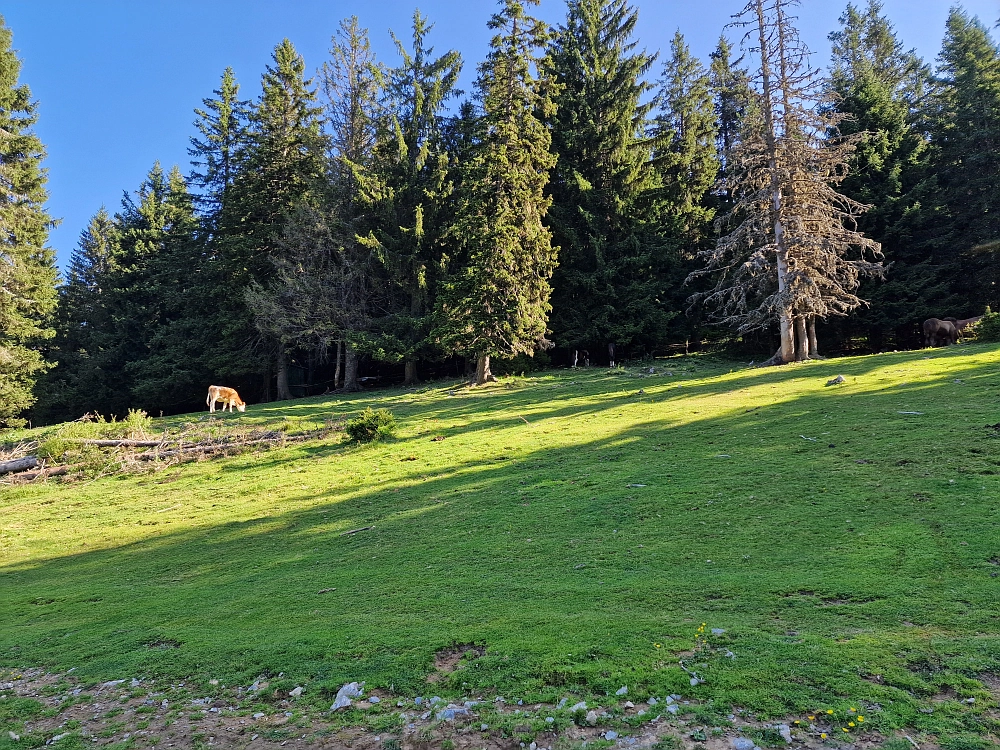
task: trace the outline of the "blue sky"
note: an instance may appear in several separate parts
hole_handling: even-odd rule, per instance
[[[187,143],[193,132],[193,109],[217,87],[223,68],[233,66],[247,96],[259,92],[259,78],[274,46],[285,36],[292,40],[312,70],[324,61],[332,34],[341,18],[355,14],[370,31],[378,57],[391,65],[397,58],[387,30],[406,38],[415,4],[412,0],[91,0],[5,0],[0,11],[14,34],[14,44],[24,64],[21,77],[40,104],[39,133],[48,150],[50,210],[62,223],[50,236],[61,265],[67,262],[83,227],[102,204],[117,211],[123,191],[135,189],[155,160],[188,171]],[[741,10],[745,0],[633,0],[640,13],[638,38],[647,51],[666,50],[675,31],[680,29],[696,54],[706,60],[731,14]],[[489,0],[421,0],[418,8],[436,24],[430,40],[437,50],[458,49],[467,61],[462,84],[468,90],[490,39],[486,22],[496,5]],[[885,0],[884,6],[904,43],[930,61],[938,53],[951,0]],[[830,54],[826,35],[836,27],[847,0],[804,0],[799,13],[801,34],[815,54],[814,63],[825,65]],[[965,0],[963,7],[992,26],[1000,14],[999,0]],[[564,0],[543,0],[537,15],[553,24],[564,18]]]

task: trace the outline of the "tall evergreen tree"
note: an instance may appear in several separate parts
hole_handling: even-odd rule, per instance
[[[671,224],[671,234],[681,242],[691,256],[711,233],[712,210],[705,204],[705,199],[717,176],[719,165],[716,143],[717,134],[715,109],[710,87],[709,73],[693,55],[679,30],[671,41],[671,54],[665,63],[659,91],[660,109],[655,126],[661,135],[661,144],[654,155],[654,163],[661,176],[666,218]]]
[[[931,127],[933,150],[931,161],[939,210],[935,222],[925,222],[918,238],[933,255],[933,262],[941,276],[949,280],[948,295],[939,297],[937,308],[978,314],[985,303],[996,302],[997,269],[995,243],[1000,237],[1000,120],[1000,51],[983,23],[955,7],[950,14],[937,72],[937,89]],[[986,245],[987,252],[975,252],[980,245]]]
[[[188,152],[192,159],[191,182],[198,190],[194,196],[197,202],[213,223],[223,208],[226,194],[236,177],[247,146],[247,111],[248,103],[239,99],[239,87],[232,67],[227,67],[223,73],[220,88],[213,92],[217,98],[207,98],[203,100],[203,108],[195,108],[197,119],[194,124],[200,135],[192,138]]]
[[[305,78],[305,63],[290,41],[286,39],[274,49],[273,64],[268,66],[262,78],[262,95],[250,114],[249,141],[245,158],[229,192],[229,200],[220,217],[221,244],[230,279],[227,324],[220,334],[229,351],[229,370],[217,373],[238,378],[261,373],[260,361],[249,345],[255,330],[242,294],[252,281],[267,285],[276,272],[271,255],[280,254],[277,242],[283,232],[285,222],[298,205],[315,191],[324,189],[326,170],[326,144],[321,128],[321,111],[312,81]],[[292,398],[288,383],[289,352],[279,342],[265,338],[261,344],[273,365],[279,399]]]
[[[39,386],[41,398],[31,414],[40,423],[50,423],[79,418],[87,409],[108,401],[107,385],[98,354],[97,342],[100,332],[108,330],[110,323],[107,294],[110,287],[113,246],[116,241],[114,222],[106,209],[101,207],[81,234],[60,287],[55,317],[55,336],[49,350],[49,358],[55,366],[42,380]]]
[[[535,78],[533,71],[548,37],[543,23],[527,14],[525,5],[537,5],[539,0],[500,0],[500,10],[490,19],[489,28],[497,32],[491,41],[490,52],[478,71],[477,88],[482,102],[485,133],[468,166],[470,178],[463,193],[454,235],[467,262],[453,273],[438,296],[439,339],[445,347],[477,358],[475,384],[491,381],[490,357],[533,353],[539,345],[545,346],[550,293],[549,280],[556,263],[557,249],[552,247],[550,232],[542,222],[550,202],[543,193],[556,157],[550,152],[551,136],[540,118],[552,116],[551,82],[545,77]]]
[[[841,188],[845,195],[873,207],[858,219],[859,229],[880,242],[890,270],[884,283],[866,282],[860,294],[871,298],[871,309],[861,309],[844,323],[844,329],[863,327],[873,348],[881,348],[893,332],[904,335],[916,319],[930,316],[929,304],[942,280],[930,266],[931,256],[913,239],[913,233],[930,196],[918,197],[919,192],[934,193],[926,183],[920,188],[920,181],[927,178],[928,141],[920,126],[918,103],[925,101],[929,86],[930,71],[912,50],[906,51],[883,12],[880,0],[869,0],[863,9],[850,4],[840,19],[841,28],[830,35],[833,51],[829,84],[836,110],[845,115],[838,128],[846,136],[861,134]]]
[[[19,82],[21,63],[12,47],[12,33],[0,16],[0,427],[24,424],[20,414],[36,400],[33,391],[36,378],[46,368],[39,346],[54,334],[49,316],[56,303],[54,253],[47,247],[48,231],[55,224],[44,205],[47,199],[46,174],[41,164],[45,156],[44,146],[33,130],[37,120],[37,108],[27,85]]]
[[[709,74],[710,88],[714,99],[716,143],[719,179],[724,181],[728,173],[727,166],[730,155],[741,140],[745,129],[753,117],[753,97],[748,73],[741,67],[739,61],[732,60],[732,48],[725,36],[720,36],[716,49],[712,52]],[[720,195],[724,209],[731,206],[731,195]]]
[[[553,202],[547,220],[560,251],[560,262],[552,279],[552,327],[555,343],[571,349],[602,347],[607,344],[651,346],[662,334],[667,318],[663,310],[665,249],[657,230],[654,208],[647,199],[656,179],[649,162],[654,143],[646,136],[652,87],[644,79],[656,57],[636,50],[634,35],[638,12],[624,0],[570,0],[565,24],[556,29],[544,69],[560,86],[554,96],[555,109],[548,121],[557,161],[548,190]]]
[[[418,12],[414,12],[412,30],[412,50],[393,34],[401,62],[396,68],[384,68],[386,107],[379,134],[376,170],[378,180],[374,205],[371,239],[376,242],[396,292],[391,316],[385,321],[385,332],[397,340],[399,355],[405,363],[405,383],[410,384],[417,380],[417,359],[434,355],[429,346],[430,314],[433,309],[444,234],[452,221],[447,202],[450,191],[448,182],[449,158],[442,141],[445,105],[454,96],[462,65],[461,55],[454,50],[437,57],[427,41],[432,25]]]

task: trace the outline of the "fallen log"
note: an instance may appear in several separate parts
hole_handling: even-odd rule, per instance
[[[106,447],[156,447],[163,444],[163,440],[142,440],[120,439],[64,439],[68,442],[75,442],[87,445]]]
[[[66,465],[47,468],[42,469],[38,471],[27,471],[11,474],[6,477],[7,480],[32,481],[39,478],[46,478],[56,476],[62,476],[81,468],[77,466]]]
[[[28,470],[35,468],[40,464],[36,456],[27,456],[22,458],[3,462],[0,462],[0,475]]]
[[[197,453],[222,452],[256,445],[269,444],[284,444],[322,438],[327,436],[327,430],[316,433],[292,434],[294,435],[280,434],[275,436],[243,441],[231,439],[224,439],[220,441],[211,441],[162,450],[144,452],[136,455],[134,459],[148,461],[184,454]],[[156,446],[163,445],[157,442]]]

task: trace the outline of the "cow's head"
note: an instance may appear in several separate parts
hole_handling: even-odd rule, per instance
[[[238,411],[242,413],[246,411],[246,404],[244,403],[239,403],[241,404],[237,404],[237,407]]]

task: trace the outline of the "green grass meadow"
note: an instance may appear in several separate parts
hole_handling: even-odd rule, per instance
[[[69,670],[90,681],[149,676],[246,684],[265,673],[330,691],[353,679],[406,696],[437,694],[552,700],[564,695],[602,696],[628,684],[630,695],[676,693],[719,706],[739,705],[770,717],[862,704],[873,728],[913,727],[936,732],[986,733],[996,728],[995,699],[986,688],[1000,668],[1000,435],[986,425],[1000,422],[1000,350],[994,344],[964,346],[755,369],[706,357],[672,358],[626,369],[565,370],[505,379],[491,388],[470,389],[455,383],[247,407],[247,413],[222,417],[252,424],[321,422],[353,416],[366,406],[391,409],[400,422],[395,441],[350,445],[339,438],[184,465],[154,473],[0,488],[0,665]],[[454,644],[479,644],[485,652],[429,688],[435,653]],[[695,649],[700,625],[726,630]],[[155,420],[155,427],[174,427],[203,415]],[[692,687],[678,659],[705,681]],[[825,387],[839,373],[847,382]]]

